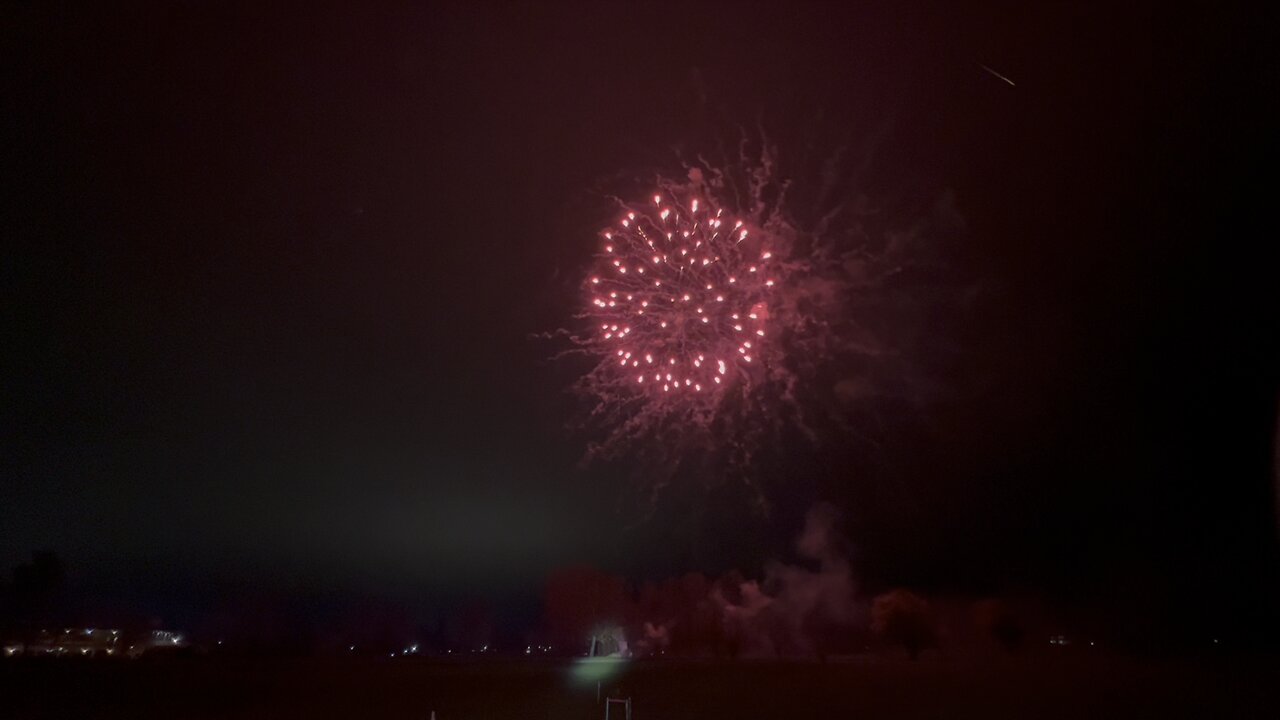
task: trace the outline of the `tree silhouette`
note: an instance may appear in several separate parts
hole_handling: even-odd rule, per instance
[[[1006,651],[1013,651],[1019,646],[1025,633],[1020,621],[1008,604],[998,599],[993,598],[978,602],[974,607],[974,622]]]
[[[936,644],[936,625],[930,606],[926,600],[906,589],[896,589],[875,597],[872,607],[872,631],[889,642],[903,646],[912,660],[917,659],[921,651]]]
[[[30,624],[46,619],[60,595],[65,577],[65,566],[55,553],[47,551],[32,552],[32,561],[16,566],[12,573],[13,579],[6,591],[6,614],[10,620],[19,624]]]

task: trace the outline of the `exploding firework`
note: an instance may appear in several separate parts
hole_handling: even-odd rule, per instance
[[[621,202],[613,222],[598,234],[594,263],[584,282],[586,309],[579,315],[585,325],[573,339],[594,364],[577,385],[592,402],[592,424],[606,433],[592,448],[588,456],[610,458],[635,449],[653,484],[660,487],[680,463],[713,455],[716,471],[744,468],[768,431],[777,429],[784,418],[798,419],[794,394],[798,368],[806,364],[788,358],[801,338],[813,336],[812,311],[801,313],[796,300],[804,296],[819,264],[812,253],[796,258],[796,231],[777,208],[752,202],[754,212],[740,213],[724,201],[724,183],[706,182],[700,169],[690,169],[688,181],[660,180],[641,202]],[[760,187],[751,188],[752,198],[761,196]]]
[[[869,233],[865,198],[839,185],[838,154],[808,180],[781,179],[775,148],[763,141],[752,151],[744,141],[738,158],[716,166],[703,159],[685,166],[686,178],[659,177],[639,201],[617,199],[617,211],[595,240],[594,260],[583,280],[584,304],[577,329],[566,333],[590,364],[575,385],[590,407],[586,426],[595,434],[587,460],[625,459],[655,493],[681,473],[714,483],[735,475],[756,489],[758,503],[766,501],[754,475],[758,452],[795,437],[819,442],[827,429],[855,429],[849,420],[854,406],[877,393],[876,362],[892,355],[880,338],[891,330],[900,339],[911,323],[897,320],[910,305],[899,281],[918,249],[914,241],[925,229],[924,221],[906,232]]]
[[[723,392],[735,385],[753,383],[752,366],[770,362],[777,347],[771,343],[770,305],[781,267],[767,241],[752,239],[751,229],[705,197],[680,198],[659,192],[652,197],[652,203],[627,211],[612,228],[601,232],[599,264],[587,283],[593,318],[599,322],[592,345],[616,378],[612,384],[635,383],[631,394],[639,403],[696,406],[713,413]]]

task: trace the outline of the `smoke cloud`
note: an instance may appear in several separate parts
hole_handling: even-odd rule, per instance
[[[795,546],[800,563],[770,562],[759,579],[750,579],[735,571],[712,581],[697,573],[642,585],[635,593],[627,591],[622,579],[586,568],[571,568],[556,573],[549,581],[546,597],[548,630],[563,647],[588,647],[592,636],[624,632],[630,653],[637,655],[729,656],[747,658],[818,657],[853,649],[863,613],[855,596],[856,587],[843,539],[837,529],[838,513],[826,504],[811,508]]]

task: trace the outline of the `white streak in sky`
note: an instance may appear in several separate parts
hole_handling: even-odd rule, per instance
[[[984,64],[979,63],[981,67],[989,73],[1007,83],[1011,86],[1017,86],[1014,82],[1007,77],[997,72]]]

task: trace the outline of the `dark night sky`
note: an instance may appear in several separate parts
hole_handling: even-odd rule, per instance
[[[887,127],[866,182],[872,195],[953,193],[967,226],[955,273],[981,283],[983,302],[947,330],[962,349],[946,377],[980,379],[980,388],[927,408],[927,420],[892,421],[875,430],[882,450],[856,461],[836,452],[789,471],[806,474],[768,522],[723,516],[708,523],[702,569],[757,568],[766,555],[784,552],[805,508],[820,498],[837,501],[868,585],[907,582],[948,590],[1032,587],[1099,598],[1120,587],[1195,599],[1274,592],[1277,557],[1271,461],[1277,392],[1275,272],[1261,263],[1263,188],[1247,183],[1264,120],[1250,115],[1250,93],[1276,80],[1274,67],[1238,38],[1259,17],[1169,18],[1150,10],[882,5],[570,5],[548,10],[484,3],[363,11],[179,2],[111,12],[32,2],[3,10],[5,160],[3,382],[0,388],[0,565],[11,567],[37,547],[57,550],[83,585],[167,608],[234,581],[384,594],[533,593],[549,567],[587,561],[640,575],[686,569],[690,540],[678,526],[623,531],[635,512],[618,504],[619,475],[575,470],[582,442],[568,433],[570,368],[546,362],[553,349],[529,338],[567,318],[601,212],[589,193],[604,176],[670,162],[672,147],[708,132],[706,116],[764,123],[785,136],[820,122],[856,139]],[[981,70],[979,62],[1015,79],[1013,88]]]

